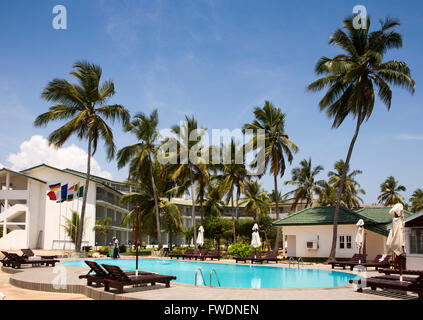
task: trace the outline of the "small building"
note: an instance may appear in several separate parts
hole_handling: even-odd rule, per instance
[[[405,218],[406,244],[406,265],[407,269],[412,270],[423,270],[423,212]]]
[[[288,256],[311,258],[328,258],[330,254],[333,234],[333,220],[335,209],[334,205],[331,207],[310,207],[274,222],[275,226],[283,227],[283,233]],[[392,222],[392,218],[389,213],[390,207],[366,207],[357,211],[353,211],[341,206],[340,208],[338,222],[338,235],[336,253],[336,258],[351,258],[353,254],[358,253],[358,249],[355,244],[356,228],[356,223],[363,218],[365,228],[363,252],[367,254],[369,260],[374,259],[378,254],[382,254],[386,252],[386,241],[388,234],[387,225]],[[404,212],[405,216],[409,217],[412,213]]]

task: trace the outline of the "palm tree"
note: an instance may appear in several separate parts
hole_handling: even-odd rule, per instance
[[[280,190],[276,196],[275,190],[272,190],[272,192],[267,194],[268,199],[270,202],[274,202],[274,204],[277,200],[279,203],[283,202],[283,198],[281,193]]]
[[[119,169],[130,163],[129,175],[130,177],[139,173],[142,168],[148,168],[151,181],[155,207],[158,248],[162,249],[162,243],[159,209],[159,202],[157,194],[157,190],[153,170],[153,158],[157,151],[159,134],[158,133],[158,124],[159,122],[157,109],[156,109],[147,117],[144,113],[139,113],[135,115],[131,122],[127,123],[124,131],[133,133],[135,135],[139,142],[136,143],[123,148],[119,151],[117,156]]]
[[[423,211],[423,191],[422,189],[419,189],[415,190],[410,199],[411,205],[411,211],[415,213],[422,211]]]
[[[341,198],[341,205],[342,205],[350,209],[358,208],[363,200],[358,194],[365,194],[365,190],[361,188],[359,183],[355,179],[357,175],[362,174],[362,170],[353,170],[351,171],[348,169],[345,176],[344,186]],[[344,171],[346,168],[345,163],[342,159],[334,163],[334,171],[330,171],[328,174],[329,179],[328,180],[329,184],[339,191],[339,189]]]
[[[130,225],[132,230],[131,231],[131,243],[135,244],[136,250],[136,269],[138,272],[138,266],[139,246],[141,242],[141,236],[142,238],[141,232],[143,225],[143,220],[145,217],[144,213],[141,209],[140,203],[142,203],[145,197],[141,194],[131,193],[133,194],[126,194],[121,197],[119,201],[120,205],[128,205],[133,204],[133,209],[127,213],[124,217],[122,221],[122,225]]]
[[[396,180],[393,176],[389,176],[380,186],[380,190],[381,194],[378,196],[378,200],[380,204],[384,204],[386,206],[392,206],[399,202],[403,204],[404,204],[405,198],[398,192],[404,192],[406,191],[406,187],[402,185],[400,185],[398,180]]]
[[[52,121],[71,120],[51,133],[48,138],[49,144],[59,148],[68,140],[71,135],[76,134],[79,139],[87,139],[88,143],[87,170],[81,211],[80,230],[83,231],[85,216],[87,198],[91,168],[91,157],[95,154],[99,140],[104,141],[108,159],[110,160],[114,157],[115,151],[115,145],[112,130],[106,122],[107,119],[113,123],[115,119],[119,119],[125,124],[129,118],[129,113],[122,105],[107,105],[108,100],[115,94],[114,84],[113,81],[109,80],[100,85],[102,70],[100,66],[84,61],[80,61],[73,64],[74,71],[69,74],[77,78],[78,84],[72,84],[64,79],[54,79],[47,84],[42,93],[42,98],[57,104],[49,108],[49,111],[38,116],[33,124],[36,126],[45,126]],[[76,250],[81,251],[82,235],[82,231],[78,236],[76,244]]]
[[[244,195],[246,196],[241,200],[241,204],[246,204],[242,212],[242,213],[247,215],[250,214],[252,215],[255,221],[257,221],[258,215],[265,215],[269,213],[269,204],[267,200],[266,190],[262,189],[262,185],[256,181],[247,181],[246,183]]]
[[[319,196],[318,202],[319,206],[327,207],[330,206],[336,206],[337,196],[337,189],[326,181],[322,181],[320,185]]]
[[[207,164],[208,156],[206,160],[202,155],[202,151],[205,149],[201,142],[201,140],[206,130],[207,129],[203,126],[199,128],[197,121],[193,116],[191,118],[186,116],[184,122],[179,126],[176,125],[171,128],[172,132],[178,138],[174,142],[178,145],[177,157],[179,161],[173,174],[171,179],[177,179],[188,180],[191,187],[192,209],[193,240],[195,247],[195,252],[197,252],[197,235],[195,213],[195,196],[194,187],[195,181],[194,177],[195,171],[199,174],[208,175]]]
[[[96,233],[96,235],[100,235],[105,237],[107,234],[111,232],[111,225],[112,219],[109,217],[107,217],[103,220],[97,219],[94,228],[93,226],[93,231],[97,232]]]
[[[294,194],[294,202],[291,209],[295,210],[297,206],[302,199],[306,199],[306,208],[312,206],[313,202],[313,193],[319,194],[320,192],[322,180],[315,181],[317,175],[323,170],[323,166],[319,165],[313,168],[311,162],[311,158],[307,159],[303,159],[300,163],[300,167],[294,168],[292,171],[292,180],[284,182],[287,186],[288,184],[296,186],[296,189],[286,194],[287,195]]]
[[[278,194],[277,176],[283,177],[286,167],[285,155],[289,163],[291,164],[293,160],[293,153],[298,152],[298,147],[290,140],[288,135],[285,131],[285,115],[278,107],[274,107],[272,103],[268,101],[265,101],[263,108],[256,107],[253,112],[255,116],[255,120],[252,123],[243,125],[243,130],[253,130],[255,133],[253,144],[257,149],[257,140],[261,137],[257,134],[260,130],[264,130],[265,149],[260,151],[264,151],[264,169],[266,171],[270,163],[270,171],[273,175],[274,179],[274,186],[275,194]],[[276,239],[274,249],[275,253],[277,253],[279,246],[280,232],[280,228],[277,228]],[[279,220],[279,202],[276,198],[276,216]],[[259,157],[256,157],[256,165],[262,165],[257,162]]]
[[[76,244],[78,238],[81,232],[79,232],[80,228],[80,217],[78,212],[76,211],[72,211],[72,213],[71,218],[65,217],[63,217],[65,221],[65,224],[61,226],[63,227],[67,235],[71,238],[72,242],[72,243]]]
[[[233,229],[233,241],[236,242],[236,237],[235,218],[239,219],[239,200],[242,192],[243,194],[245,189],[245,184],[249,177],[245,164],[244,145],[238,148],[236,141],[232,139],[230,145],[221,145],[221,150],[224,152],[229,152],[230,156],[230,163],[222,163],[218,168],[221,173],[216,176],[216,178],[223,191],[226,196],[227,204],[231,200]],[[235,187],[236,189],[236,201],[234,207],[234,197]]]
[[[316,74],[324,76],[308,86],[308,91],[320,91],[329,88],[319,104],[320,109],[326,111],[327,116],[334,119],[332,127],[337,129],[349,114],[356,119],[356,127],[354,135],[351,141],[345,162],[348,169],[353,150],[361,125],[371,117],[375,100],[375,87],[379,97],[389,110],[391,106],[392,94],[390,85],[403,87],[414,94],[415,88],[415,82],[411,77],[410,70],[405,62],[395,60],[383,62],[384,55],[392,48],[402,48],[402,36],[393,29],[401,24],[396,20],[388,18],[381,22],[381,29],[369,33],[371,22],[369,17],[365,29],[356,29],[353,22],[355,17],[349,17],[344,20],[343,29],[337,29],[329,40],[329,44],[336,45],[346,53],[337,55],[333,58],[321,57],[317,63],[315,69]],[[337,228],[340,204],[347,170],[345,170],[339,186],[333,225],[333,240],[329,260],[333,262],[336,252]]]
[[[211,184],[207,187],[207,191],[205,195],[206,200],[205,205],[205,212],[206,218],[213,217],[220,217],[221,215],[224,211],[225,206],[225,202],[222,200],[223,196],[223,192],[219,185],[213,185]]]

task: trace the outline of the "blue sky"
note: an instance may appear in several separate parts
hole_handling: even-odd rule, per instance
[[[320,56],[332,56],[340,51],[328,45],[328,38],[357,4],[365,5],[373,20],[373,27],[377,26],[377,20],[388,15],[399,18],[403,24],[399,29],[404,38],[404,47],[387,55],[385,59],[399,59],[407,62],[417,83],[414,97],[402,89],[394,89],[393,104],[389,113],[378,100],[371,119],[362,127],[352,159],[352,167],[364,171],[358,180],[366,191],[365,203],[374,203],[379,192],[379,185],[388,175],[393,175],[407,187],[406,198],[417,188],[423,188],[423,171],[421,165],[423,156],[422,95],[419,86],[423,73],[420,55],[423,48],[421,14],[423,7],[422,1],[277,1],[238,0],[120,1],[81,0],[63,1],[31,1],[17,0],[0,3],[0,120],[0,163],[8,167],[20,167],[15,161],[28,157],[37,162],[37,155],[20,153],[24,141],[28,142],[34,134],[46,137],[59,124],[53,124],[45,128],[35,128],[32,123],[37,115],[47,110],[50,105],[40,98],[40,93],[48,81],[56,77],[71,79],[68,74],[75,60],[84,59],[101,65],[105,79],[114,79],[116,94],[111,102],[122,104],[133,113],[140,111],[147,113],[158,107],[161,129],[177,124],[186,114],[193,115],[209,129],[238,128],[252,119],[252,109],[263,104],[264,100],[270,100],[287,114],[287,133],[300,149],[282,181],[290,177],[290,171],[301,159],[311,157],[315,165],[322,164],[326,171],[319,177],[324,179],[335,161],[345,157],[355,124],[350,118],[339,129],[331,130],[331,121],[316,107],[322,94],[307,93],[305,87],[317,77],[313,74],[314,64]],[[102,149],[94,156],[100,168],[118,179],[125,179],[127,170],[117,170],[115,161],[108,162]],[[67,30],[56,30],[52,28],[53,7],[59,3],[67,7]],[[119,125],[114,125],[117,148],[133,142],[132,136],[123,133]],[[72,139],[64,147],[69,147],[73,144],[85,150],[87,143]],[[272,177],[262,178],[265,187],[270,191],[273,187]],[[289,187],[282,185],[282,192],[289,191]]]

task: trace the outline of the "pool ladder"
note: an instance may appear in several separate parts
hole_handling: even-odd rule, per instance
[[[206,286],[203,273],[202,268],[197,268],[196,272],[195,273],[195,286],[197,286],[197,277],[199,271],[201,276],[201,277],[203,281],[203,285]],[[212,277],[213,273],[214,273],[219,286],[219,287],[221,286],[217,273],[215,269],[212,269],[210,272],[210,287],[212,287]]]
[[[300,264],[302,268],[304,266],[304,262],[302,257],[299,257],[296,261],[294,257],[291,257],[287,260],[289,260],[289,268],[291,268],[291,264],[293,264],[293,265],[297,264],[297,268],[300,268]]]

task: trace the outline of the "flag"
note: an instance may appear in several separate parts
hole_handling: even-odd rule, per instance
[[[61,186],[61,198],[56,202],[63,202],[67,200],[68,184]]]
[[[79,187],[78,194],[78,198],[83,197],[84,191],[84,186],[80,186],[82,187]]]
[[[67,201],[71,201],[76,198],[78,197],[79,185],[79,183],[74,185],[69,188],[68,189]]]
[[[56,183],[58,184],[49,185],[50,190],[47,194],[50,200],[56,200],[60,199],[61,185],[60,183]]]

